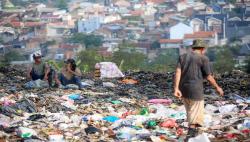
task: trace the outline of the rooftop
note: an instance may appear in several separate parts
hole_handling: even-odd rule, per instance
[[[182,39],[160,39],[159,42],[162,43],[182,43]]]
[[[212,31],[198,31],[200,32],[195,32],[192,34],[185,34],[184,37],[185,39],[194,38],[207,38],[214,37],[216,33]]]

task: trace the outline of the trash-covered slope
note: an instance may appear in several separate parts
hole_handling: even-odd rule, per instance
[[[26,82],[24,69],[17,67],[7,67],[0,70],[0,140],[17,141],[95,141],[156,141],[182,141],[185,137],[187,130],[186,116],[184,107],[180,101],[172,96],[172,73],[162,74],[147,72],[126,73],[126,78],[115,79],[93,80],[89,77],[82,80],[86,86],[85,90],[59,89],[54,88],[25,89],[22,87]],[[225,97],[219,97],[209,85],[205,83],[206,108],[204,135],[201,135],[202,138],[208,138],[212,141],[228,141],[232,140],[239,141],[249,141],[250,131],[250,109],[249,104],[250,100],[249,96],[250,92],[249,75],[238,71],[227,74],[217,75],[216,77],[225,91]]]

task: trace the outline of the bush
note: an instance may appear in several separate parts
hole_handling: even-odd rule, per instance
[[[122,51],[118,51],[116,52],[115,52],[112,58],[112,61],[118,65],[122,71],[134,70],[135,71],[141,70],[145,64],[146,60],[146,56],[144,54],[136,52],[132,52],[132,53]]]
[[[232,52],[227,48],[226,47],[222,47],[220,51],[219,49],[217,53],[216,52],[216,57],[214,65],[215,72],[222,73],[227,72],[231,72],[234,68],[235,63],[236,63],[233,56]]]
[[[11,51],[7,53],[4,55],[4,62],[8,64],[9,63],[12,61],[20,61],[25,60],[25,57],[21,55],[19,55],[21,54],[16,51]]]
[[[148,63],[146,68],[145,70],[156,72],[173,72],[175,70],[177,61],[178,59],[178,55],[175,50],[169,50],[167,51],[166,51],[161,54],[154,60],[150,63]]]
[[[103,57],[99,54],[97,52],[95,49],[89,49],[85,51],[81,51],[78,55],[77,58],[77,64],[82,71],[85,72],[93,72],[95,68],[94,68],[96,63],[104,61],[105,61],[109,60]]]
[[[246,72],[250,74],[250,56],[247,61],[246,70]]]
[[[101,46],[103,42],[103,37],[98,35],[94,35],[92,34],[88,35],[83,33],[78,33],[74,34],[70,39],[69,37],[68,42],[75,43],[79,43],[83,45],[85,45],[86,48],[93,48]]]

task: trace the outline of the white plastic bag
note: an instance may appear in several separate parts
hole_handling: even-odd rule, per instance
[[[196,136],[198,137],[191,138],[187,141],[189,142],[210,142],[209,137],[208,139],[207,133],[201,133],[203,134]]]
[[[219,108],[220,113],[225,114],[226,113],[235,112],[235,110],[237,106],[233,104],[230,104],[222,106]]]

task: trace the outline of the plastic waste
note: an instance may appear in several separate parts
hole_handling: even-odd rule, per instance
[[[124,79],[123,78],[122,83],[129,84],[137,84],[139,82],[133,79]]]
[[[29,116],[30,117],[26,120],[35,121],[37,120],[45,117],[45,115],[37,114],[36,114]]]
[[[57,135],[49,135],[49,142],[65,142],[63,135],[59,134],[55,134]]]
[[[118,100],[115,100],[110,102],[113,104],[121,104],[122,102]]]
[[[100,114],[95,114],[91,115],[83,116],[82,119],[84,121],[90,121],[88,120],[98,121],[103,120],[103,116]]]
[[[112,123],[118,120],[119,120],[119,118],[115,116],[106,116],[108,117],[104,117],[103,120],[110,122],[112,122]]]
[[[191,138],[187,141],[190,142],[210,142],[209,138],[208,137],[207,133],[203,133],[193,138]]]
[[[131,134],[127,133],[119,133],[117,136],[117,138],[121,139],[130,140],[131,140],[133,136]]]
[[[98,132],[101,132],[101,130],[97,129],[98,128],[91,126],[89,126],[86,128],[85,129],[86,134],[94,134]]]
[[[10,106],[16,103],[16,101],[8,98],[9,97],[3,97],[1,98],[0,99],[0,103],[4,106]]]
[[[11,120],[10,118],[4,115],[0,114],[0,126],[7,127],[9,127]]]
[[[232,112],[235,111],[236,107],[237,109],[237,106],[233,104],[230,104],[226,105],[219,107],[219,112],[223,114],[226,113]]]
[[[65,89],[71,89],[75,90],[79,88],[78,85],[74,84],[69,84],[65,86]]]
[[[247,99],[236,94],[233,94],[233,98],[237,101],[236,102],[240,103],[243,102],[247,102]]]
[[[76,110],[77,109],[77,105],[76,107],[72,102],[67,101],[60,104],[62,105],[73,110]]]
[[[149,113],[149,112],[148,108],[142,108],[140,111],[140,115],[148,115]]]
[[[68,124],[64,123],[60,123],[59,125],[59,129],[64,130],[68,128],[70,126]]]
[[[136,133],[139,132],[135,129],[128,127],[124,127],[120,129],[119,130],[117,134],[117,138],[122,139],[128,140],[127,141],[132,139],[132,138],[136,136]]]
[[[115,63],[111,62],[99,62],[101,63],[96,63],[100,65],[100,66],[101,77],[99,78],[113,78],[124,77],[123,73],[121,72]]]
[[[176,131],[176,135],[179,136],[183,135],[183,131],[185,131],[181,128],[178,128]]]
[[[218,107],[216,107],[210,104],[206,104],[205,109],[207,111],[212,113],[216,111],[217,109],[218,111]]]
[[[244,120],[243,126],[244,126],[250,129],[250,119],[245,119],[247,120]]]
[[[184,112],[177,112],[179,113],[172,114],[168,117],[173,118],[177,120],[180,119],[186,119],[186,113]]]
[[[109,82],[103,82],[103,86],[105,87],[109,87],[112,88],[117,86],[113,83]]]
[[[25,82],[24,87],[28,89],[35,88],[36,86],[35,82],[34,81],[30,81],[26,83]]]
[[[174,114],[178,113],[179,112],[175,110],[167,107],[162,104],[153,104],[155,105],[151,105],[150,104],[149,109],[156,109],[156,113],[155,113],[152,115],[156,118],[163,118],[161,119],[167,118]]]
[[[91,86],[92,85],[87,82],[81,82],[81,83],[83,87],[87,86]]]
[[[80,94],[72,94],[68,96],[69,99],[74,100],[79,100],[81,96]]]
[[[236,135],[232,133],[227,133],[229,134],[225,134],[225,137],[228,139],[233,139],[237,136]]]
[[[42,80],[38,79],[39,80],[31,81],[30,81],[24,84],[24,87],[28,89],[37,88],[45,88],[49,87],[49,85],[47,81]]]
[[[160,124],[162,125],[159,126],[167,128],[172,128],[177,126],[177,124],[175,120],[173,119],[169,119],[167,120]]]
[[[147,126],[148,128],[152,128],[156,126],[157,125],[156,121],[151,120],[147,122]]]
[[[152,99],[148,101],[148,103],[157,104],[164,104],[168,105],[172,103],[172,100],[168,99]]]
[[[75,114],[71,116],[70,119],[74,125],[75,126],[79,126],[79,125],[81,121],[81,117],[77,115],[75,115]]]
[[[245,129],[240,131],[243,133],[246,134],[250,134],[250,129]]]
[[[152,142],[162,142],[161,138],[156,136],[150,136]]]
[[[19,127],[17,131],[18,135],[22,137],[23,138],[30,138],[32,136],[36,136],[37,135],[36,131],[35,131],[32,129],[24,127]]]
[[[208,114],[205,114],[204,119],[204,123],[205,127],[209,127],[211,125],[212,121],[212,116]]]

